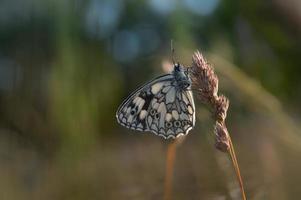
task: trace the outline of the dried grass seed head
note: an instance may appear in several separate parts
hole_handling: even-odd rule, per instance
[[[224,123],[222,123],[216,122],[215,127],[215,134],[216,136],[215,141],[216,139],[215,147],[221,151],[223,152],[227,152],[228,151],[230,147],[229,136],[227,129]]]
[[[217,121],[223,123],[225,120],[227,116],[227,111],[229,107],[229,102],[228,98],[227,98],[223,95],[220,96],[217,96],[219,97],[215,100],[217,100],[214,105],[214,116],[216,120]]]
[[[191,70],[193,87],[197,89],[200,100],[205,103],[212,103],[213,100],[217,98],[218,88],[218,79],[214,72],[213,68],[212,67],[198,51],[193,55],[192,60],[193,58],[192,68]]]

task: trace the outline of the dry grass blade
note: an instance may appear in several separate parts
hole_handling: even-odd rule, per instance
[[[242,196],[242,199],[245,200],[246,200],[245,192],[244,189],[242,178],[241,176],[239,167],[236,156],[233,144],[232,143],[231,137],[229,136],[230,147],[229,152],[235,171],[239,184]]]

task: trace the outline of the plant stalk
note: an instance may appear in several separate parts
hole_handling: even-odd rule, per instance
[[[169,144],[168,145],[166,163],[165,181],[164,188],[164,195],[163,199],[166,200],[171,200],[172,188],[172,183],[173,177],[174,167],[176,152],[177,145],[178,141],[177,140],[179,139],[176,139]]]
[[[239,167],[236,156],[234,148],[230,135],[228,135],[229,137],[229,141],[230,147],[228,151],[230,155],[233,166],[237,177],[238,182],[240,187],[242,198],[244,200],[246,200],[246,196],[245,193],[242,179]]]

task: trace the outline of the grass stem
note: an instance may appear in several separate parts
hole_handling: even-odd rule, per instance
[[[177,144],[178,142],[176,138],[174,141],[173,141],[168,145],[166,163],[165,181],[164,190],[164,200],[171,200],[172,188],[172,181],[173,177],[174,165],[176,153]]]
[[[242,198],[244,200],[246,200],[246,196],[245,193],[242,179],[238,163],[235,152],[234,148],[230,135],[229,136],[229,141],[230,147],[229,152],[233,166],[234,166],[234,168],[239,184],[241,192]]]

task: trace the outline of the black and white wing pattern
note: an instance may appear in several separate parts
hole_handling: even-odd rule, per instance
[[[165,138],[174,138],[182,135],[186,135],[195,125],[195,107],[191,90],[183,90],[177,87],[177,83],[173,74],[168,74],[157,78],[147,83],[139,88],[128,97],[121,105],[118,109],[116,116],[119,123],[128,128],[141,131],[149,131]]]

